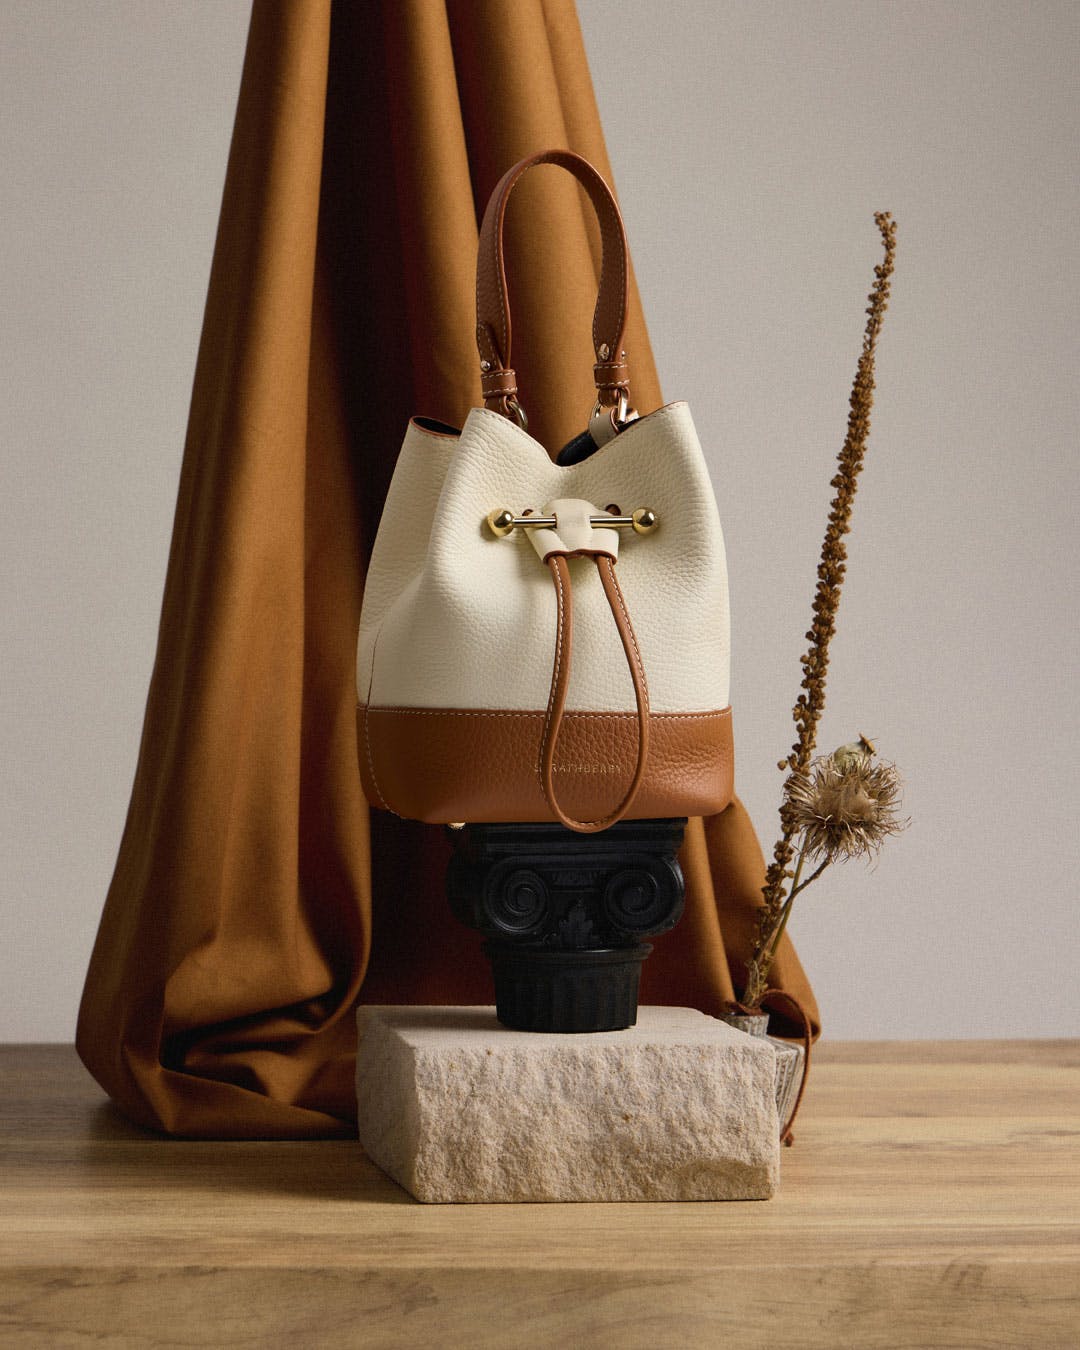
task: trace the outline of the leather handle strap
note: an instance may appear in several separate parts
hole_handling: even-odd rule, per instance
[[[623,223],[615,198],[601,174],[586,159],[566,149],[552,149],[528,156],[505,173],[489,199],[480,230],[477,269],[477,341],[481,362],[481,380],[486,407],[515,419],[520,411],[516,401],[516,379],[511,363],[511,323],[508,300],[503,242],[504,224],[508,200],[515,185],[528,170],[540,164],[554,164],[571,172],[585,188],[599,219],[602,243],[601,275],[592,331],[595,356],[594,377],[601,406],[616,406],[621,391],[628,391],[629,377],[622,350],[626,312],[628,281],[627,247]]]
[[[600,832],[621,820],[633,803],[644,777],[649,749],[649,700],[647,682],[639,646],[616,575],[613,561],[607,554],[592,555],[619,633],[634,687],[638,726],[638,750],[633,778],[621,801],[610,813],[598,820],[585,821],[569,816],[559,804],[554,784],[554,762],[565,706],[570,674],[573,633],[573,604],[571,580],[566,555],[552,553],[545,560],[553,576],[557,602],[556,640],[552,679],[540,750],[540,777],[546,801],[556,818],[566,827],[580,833]]]

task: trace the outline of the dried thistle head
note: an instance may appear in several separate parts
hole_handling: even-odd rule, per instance
[[[792,772],[784,791],[795,833],[803,836],[807,858],[831,862],[860,857],[873,858],[888,836],[900,833],[909,822],[899,819],[902,785],[895,765],[875,762],[873,744],[862,738],[812,762],[806,772]]]

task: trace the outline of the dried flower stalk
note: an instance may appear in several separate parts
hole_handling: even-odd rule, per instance
[[[761,996],[766,992],[768,973],[784,933],[795,898],[823,873],[830,864],[861,857],[871,861],[888,837],[901,832],[909,822],[898,817],[902,783],[894,765],[874,762],[875,748],[865,736],[811,762],[806,773],[793,770],[785,785],[785,806],[790,808],[795,838],[799,838],[798,856],[778,916],[764,943],[760,944],[749,964],[748,989],[761,988],[751,1008],[758,1007]],[[817,862],[815,869],[804,878],[804,865]]]
[[[838,469],[830,484],[835,490],[821,552],[810,628],[806,635],[810,646],[801,660],[803,677],[793,713],[797,736],[789,756],[777,766],[793,775],[806,773],[815,747],[819,721],[824,710],[830,642],[834,634],[847,557],[844,537],[849,531],[858,477],[864,461],[873,402],[875,350],[889,296],[896,247],[896,227],[889,213],[879,212],[874,215],[884,246],[884,259],[875,268],[875,281],[870,294],[863,342],[850,397],[846,437],[838,457]],[[780,810],[781,831],[766,876],[756,942],[742,1004],[756,1010],[767,989],[769,971],[785,921],[786,884],[800,885],[792,866],[799,823],[786,783]]]

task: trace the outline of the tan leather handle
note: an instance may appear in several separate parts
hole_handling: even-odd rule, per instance
[[[625,323],[628,276],[626,239],[620,212],[609,187],[598,171],[586,159],[566,149],[553,149],[531,155],[512,167],[501,179],[490,198],[480,230],[477,269],[477,341],[481,362],[482,387],[486,406],[521,422],[515,374],[511,365],[511,328],[503,247],[503,230],[508,199],[515,185],[528,170],[540,164],[554,164],[570,171],[586,189],[599,219],[602,243],[601,275],[592,332],[595,355],[594,377],[601,406],[615,407],[628,392],[629,378],[622,346]]]

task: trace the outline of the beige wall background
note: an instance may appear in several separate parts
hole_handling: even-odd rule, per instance
[[[822,749],[866,731],[904,772],[912,825],[875,866],[834,870],[803,897],[791,925],[832,1037],[1049,1036],[1080,1034],[1077,712],[1077,262],[1080,6],[1043,0],[771,0],[578,0],[600,106],[666,396],[690,400],[708,454],[725,524],[732,581],[739,787],[769,849],[781,777],[816,565],[878,242],[872,212],[889,208],[900,223],[898,270],[879,357],[879,392],[832,663]],[[190,388],[247,24],[247,1],[0,0],[0,466],[0,719],[0,1040],[70,1040],[85,967],[123,826],[153,654]]]

